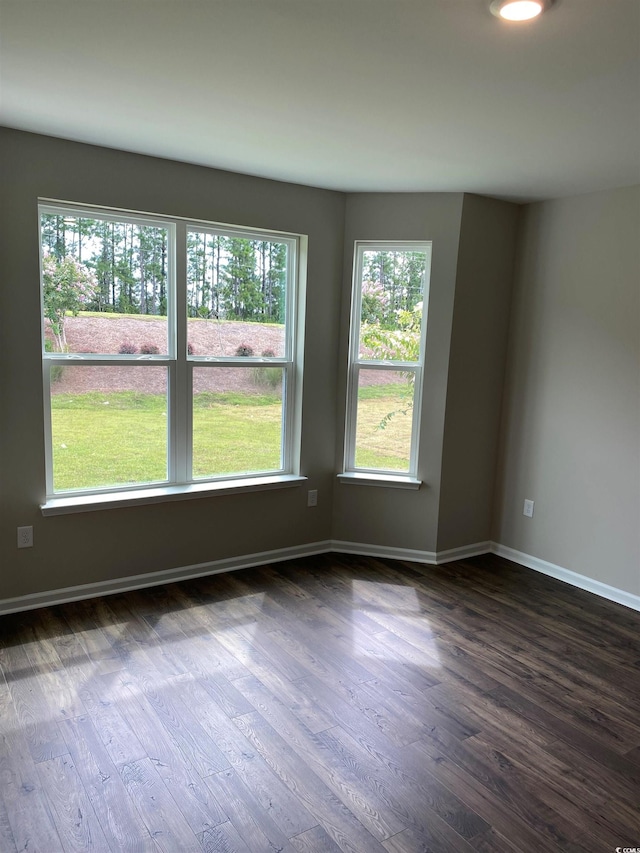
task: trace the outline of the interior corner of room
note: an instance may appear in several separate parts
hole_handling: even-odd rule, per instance
[[[522,205],[464,193],[342,193],[218,172],[212,169],[111,150],[4,128],[0,136],[5,167],[2,213],[3,255],[2,368],[2,602],[6,610],[231,568],[335,549],[410,559],[429,564],[490,550],[636,608],[640,591],[638,544],[638,186]],[[163,206],[197,217],[211,216],[210,197],[221,221],[263,222],[268,210],[277,212],[269,227],[307,234],[309,243],[301,470],[321,498],[311,510],[303,487],[43,517],[41,513],[43,465],[42,381],[39,362],[38,260],[36,203],[39,197],[79,199],[147,211],[157,205],[157,186],[163,185]],[[345,485],[337,480],[343,431],[346,356],[353,242],[364,235],[373,239],[428,239],[434,242],[420,442],[421,488],[413,490]],[[15,528],[33,526],[34,547],[16,550]],[[522,514],[525,498],[536,502],[533,519]]]
[[[302,3],[232,3],[60,2],[0,0],[0,592],[0,612],[327,551],[369,554],[433,565],[490,552],[640,610],[640,172],[639,5],[636,0],[534,0]],[[168,474],[98,483],[98,494],[53,482],[50,379],[75,353],[48,350],[39,253],[44,253],[39,206],[73,218],[97,210],[103,221],[156,222],[181,239],[168,267],[189,266],[188,234],[273,241],[296,257],[300,296],[286,357],[241,346],[234,355],[253,358],[250,371],[295,378],[280,400],[282,447],[268,467],[191,476],[193,395],[185,378],[178,417],[171,377],[219,367],[188,351],[187,322],[173,329],[173,352],[146,371],[165,379],[169,438],[163,463]],[[355,462],[359,377],[369,366],[354,359],[352,289],[358,246],[386,243],[428,246],[429,286],[419,363],[404,365],[417,405],[398,409],[411,421],[407,470]],[[113,362],[135,359],[121,340]],[[88,341],[81,357],[106,360]]]

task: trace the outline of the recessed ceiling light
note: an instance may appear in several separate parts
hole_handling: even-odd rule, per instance
[[[547,8],[551,5],[552,0],[493,0],[490,5],[491,12],[498,17],[511,21],[523,21],[530,20],[538,16]]]

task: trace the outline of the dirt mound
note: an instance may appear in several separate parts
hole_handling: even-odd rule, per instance
[[[143,348],[157,348],[161,354],[167,351],[167,319],[144,316],[118,317],[106,315],[104,317],[88,316],[69,317],[64,324],[69,352],[117,354],[124,344],[133,344],[138,352]],[[267,350],[277,355],[283,354],[283,327],[265,324],[201,320],[195,319],[188,322],[188,341],[194,355],[220,355],[235,356],[239,346],[250,347],[257,357]],[[126,390],[145,391],[149,393],[166,393],[166,369],[162,367],[110,366],[99,367],[72,365],[65,366],[52,386],[53,393],[69,394],[96,391],[104,392]],[[260,385],[255,366],[245,368],[222,368],[196,367],[194,371],[194,391],[256,390]]]

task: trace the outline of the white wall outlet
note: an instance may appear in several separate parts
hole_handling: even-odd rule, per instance
[[[314,489],[308,491],[308,495],[307,504],[308,507],[313,507],[317,506],[318,500],[318,490]]]
[[[33,526],[23,526],[17,528],[17,548],[28,548],[33,546]]]
[[[532,518],[534,514],[534,500],[525,499],[523,509],[523,515],[527,517]]]

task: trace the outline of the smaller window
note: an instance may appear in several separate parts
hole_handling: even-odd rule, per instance
[[[344,469],[347,474],[358,472],[416,478],[418,463],[418,443],[426,328],[431,249],[431,242],[355,242],[354,262]]]

